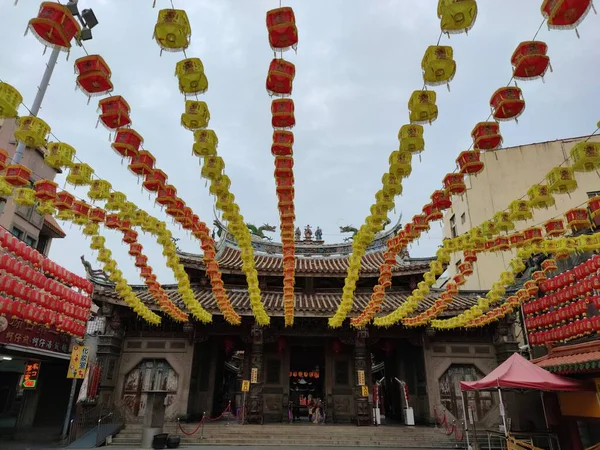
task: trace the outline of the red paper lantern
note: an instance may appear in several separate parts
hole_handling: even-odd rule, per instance
[[[100,223],[105,221],[106,217],[106,212],[104,209],[100,208],[91,208],[88,213],[88,218],[89,216],[90,221]]]
[[[443,181],[444,187],[446,191],[453,195],[458,195],[463,194],[466,190],[466,186],[464,182],[464,175],[461,173],[449,173],[444,177]]]
[[[279,8],[268,11],[266,15],[266,23],[268,31],[269,42],[273,50],[284,50],[291,47],[295,49],[298,43],[298,32],[295,21],[295,16],[291,7],[281,7]]]
[[[116,135],[113,143],[111,146],[117,153],[123,157],[133,158],[138,153],[139,149],[143,143],[143,138],[134,130],[130,128],[121,128],[116,131]]]
[[[492,150],[497,148],[503,143],[503,139],[500,133],[500,125],[496,122],[481,122],[476,124],[471,133],[474,143],[473,148],[481,150]]]
[[[68,8],[58,3],[50,2],[42,2],[37,17],[29,20],[29,27],[39,40],[46,45],[54,47],[61,47],[68,50],[71,46],[71,41],[81,30],[80,25],[70,12]]]
[[[6,168],[8,161],[8,152],[4,149],[0,149],[0,171],[2,171]]]
[[[72,208],[75,200],[75,197],[67,191],[62,191],[58,193],[54,202],[54,206],[59,210],[68,210]]]
[[[128,166],[131,172],[139,176],[143,176],[152,172],[154,167],[155,162],[155,158],[149,151],[145,150],[140,150],[137,155],[132,157],[131,162]]]
[[[412,217],[412,222],[414,229],[420,232],[429,230],[429,228],[430,228],[425,215],[421,214],[420,215],[416,215]]]
[[[470,262],[465,261],[458,266],[459,271],[465,276],[468,276],[472,274],[473,272],[473,268]]]
[[[89,96],[110,93],[113,89],[113,85],[111,81],[111,70],[100,55],[90,55],[75,60],[75,70],[77,74],[76,82],[78,87]]]
[[[524,245],[525,239],[524,234],[521,232],[516,232],[510,235],[509,236],[509,243],[511,247],[516,247],[518,248]]]
[[[525,102],[522,98],[522,93],[519,87],[507,86],[498,89],[492,96],[490,102],[494,119],[501,121],[516,119],[521,115],[525,107]]]
[[[272,101],[271,109],[272,117],[272,126],[275,128],[292,128],[295,124],[294,107],[294,103],[292,99],[287,98],[283,99],[276,99]]]
[[[456,160],[456,162],[459,167],[462,174],[473,175],[478,174],[483,171],[484,167],[484,163],[480,161],[480,152],[477,150],[472,150],[470,151],[465,151],[461,152]]]
[[[450,194],[445,190],[435,190],[431,196],[431,199],[434,206],[441,211],[449,208],[452,206],[452,202],[450,198]]]
[[[175,202],[177,197],[177,189],[173,186],[168,184],[158,190],[156,202],[164,206],[169,205]]]
[[[429,222],[440,220],[443,218],[443,213],[438,209],[436,207],[433,203],[427,203],[423,208],[423,213],[426,217],[426,220]]]
[[[294,153],[292,149],[294,141],[294,136],[291,131],[281,130],[275,130],[273,134],[273,142],[271,150],[273,156],[290,156]]]
[[[571,29],[576,27],[585,17],[592,6],[592,0],[544,0],[541,7],[542,14],[547,20],[548,27],[556,29]]]
[[[124,232],[124,233],[122,241],[128,244],[133,244],[137,242],[138,234],[135,230],[128,230]]]
[[[568,224],[571,229],[575,231],[583,229],[591,228],[591,223],[589,219],[588,213],[586,208],[574,208],[567,211],[565,215]]]
[[[83,217],[87,217],[89,213],[90,207],[90,205],[83,201],[77,200],[76,199],[73,203],[72,210],[75,215]]]
[[[543,77],[550,65],[550,61],[547,55],[547,44],[540,41],[526,41],[519,44],[513,54],[511,59],[511,63],[513,67],[513,78],[520,80],[528,80]]]
[[[42,201],[55,200],[57,193],[57,183],[50,180],[40,180],[34,183],[35,195],[37,199]]]
[[[177,220],[178,218],[183,217],[184,214],[185,202],[181,199],[177,197],[166,209],[166,213]]]
[[[29,168],[23,165],[19,164],[11,164],[6,167],[6,171],[4,175],[5,181],[14,187],[21,187],[25,186],[29,184],[32,172]]]
[[[120,225],[120,219],[118,215],[119,214],[107,214],[105,220],[105,226],[110,229],[118,229]]]
[[[134,257],[140,255],[143,251],[143,245],[137,242],[135,242],[130,244],[129,255],[134,256]]]
[[[541,242],[543,239],[542,233],[542,229],[539,227],[530,227],[532,228],[525,229],[523,232],[526,244],[527,243],[532,243]]]
[[[146,256],[142,254],[135,257],[135,263],[134,263],[136,267],[141,268],[147,266],[147,262],[148,260],[147,256]]]
[[[130,111],[130,107],[123,97],[119,96],[110,96],[99,101],[99,108],[101,112],[99,119],[107,129],[114,130],[128,125],[132,122],[129,116]]]
[[[291,95],[292,91],[292,86],[295,75],[295,65],[285,60],[275,58],[270,64],[266,82],[266,86],[267,92],[271,95],[275,95],[282,96]]]
[[[294,159],[290,156],[277,156],[274,161],[275,165],[275,177],[279,178],[283,178],[293,176],[292,172],[294,164]]]
[[[159,169],[155,168],[145,174],[145,179],[142,184],[144,188],[149,191],[154,192],[158,191],[166,185],[167,181],[167,174]]]
[[[563,235],[566,231],[564,227],[563,220],[561,219],[552,219],[544,222],[544,228],[547,236],[552,237]]]

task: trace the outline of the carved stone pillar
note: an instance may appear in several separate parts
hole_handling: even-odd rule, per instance
[[[101,376],[99,386],[99,403],[111,406],[117,401],[113,397],[117,380],[124,335],[123,327],[118,312],[118,308],[110,304],[103,304],[100,311],[101,315],[106,317],[107,325],[104,334],[99,335],[97,353],[97,361],[101,368]]]
[[[247,411],[246,418],[247,423],[263,424],[263,368],[264,364],[263,349],[263,328],[257,325],[253,325],[251,332],[252,340],[252,348],[249,371],[251,375],[253,369],[257,370],[257,383],[250,383],[250,390],[246,408]],[[252,379],[250,374],[250,379]]]
[[[519,346],[515,331],[516,325],[516,319],[514,314],[510,314],[498,322],[493,338],[493,341],[496,352],[497,361],[500,365],[503,362],[514,353],[519,351]]]
[[[362,397],[362,388],[358,384],[358,371],[361,370],[365,372],[365,382],[368,386],[370,378],[369,376],[368,365],[370,365],[370,357],[369,352],[367,352],[366,340],[368,339],[368,330],[359,330],[356,335],[354,352],[355,364],[355,372],[354,376],[355,380],[354,387],[354,396],[356,408],[355,407],[357,425],[371,425],[372,421],[372,415],[368,397]]]

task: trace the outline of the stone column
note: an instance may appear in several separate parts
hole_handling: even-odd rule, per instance
[[[258,372],[257,383],[251,383],[249,395],[247,401],[246,412],[246,423],[263,424],[263,368],[264,364],[263,347],[263,328],[257,325],[253,325],[251,332],[252,340],[252,348],[249,369],[249,375],[255,368]]]
[[[515,333],[516,318],[514,314],[510,314],[503,319],[499,321],[494,332],[493,341],[496,352],[497,361],[499,365],[514,353],[519,351],[519,345]]]
[[[354,353],[355,363],[355,371],[354,376],[355,380],[354,393],[356,408],[355,407],[357,425],[372,425],[372,414],[369,402],[369,397],[362,397],[362,388],[358,384],[358,371],[363,370],[365,374],[365,384],[370,387],[370,380],[368,366],[370,363],[370,357],[366,347],[366,341],[368,338],[368,330],[360,330],[356,332]]]
[[[101,377],[99,385],[99,403],[104,404],[108,407],[112,407],[117,401],[113,396],[117,381],[124,334],[122,324],[117,309],[114,305],[106,304],[101,305],[101,313],[106,319],[106,327],[103,334],[98,335],[97,361],[101,368]]]

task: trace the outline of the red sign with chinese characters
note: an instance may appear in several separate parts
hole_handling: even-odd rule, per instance
[[[57,332],[46,328],[27,323],[17,319],[12,319],[8,320],[4,317],[0,317],[0,344],[14,344],[48,351],[52,351],[65,354],[69,353],[70,336],[66,334]]]
[[[31,361],[31,360],[26,363],[23,379],[22,387],[26,389],[35,389],[37,384],[41,363],[38,361]]]

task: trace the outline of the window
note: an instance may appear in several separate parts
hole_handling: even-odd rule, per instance
[[[4,210],[6,203],[6,199],[4,198],[0,198],[0,214],[2,214]]]
[[[37,242],[36,239],[28,235],[27,235],[24,240],[25,243],[29,246],[33,248],[35,248]]]
[[[11,231],[12,234],[19,239],[22,239],[24,235],[24,232],[17,227],[15,226],[13,226],[10,231]]]
[[[462,213],[461,216],[461,224],[465,224],[466,220],[466,213]]]
[[[461,263],[462,265],[462,260],[460,259],[459,258],[455,264],[456,272],[459,273],[460,271],[459,267],[460,265]]]
[[[440,397],[442,405],[458,419],[463,418],[463,405],[461,400],[460,381],[476,381],[484,376],[474,365],[466,364],[465,365],[453,364],[446,371],[439,379],[439,383]],[[491,392],[477,391],[467,393],[467,402],[472,409],[476,421],[482,420],[487,413],[491,410],[495,402]]]
[[[452,238],[456,238],[457,236],[456,223],[455,219],[455,215],[454,214],[450,217],[449,221],[451,230],[451,236]]]
[[[592,198],[595,197],[600,196],[600,191],[590,191],[592,192],[587,192],[587,194],[588,198]]]
[[[50,241],[50,238],[46,235],[40,234],[38,238],[38,242],[36,248],[36,250],[45,255],[46,255],[47,252],[47,248]]]

